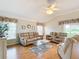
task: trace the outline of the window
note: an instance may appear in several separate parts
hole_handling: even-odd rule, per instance
[[[43,26],[42,25],[38,25],[37,28],[37,32],[40,34],[38,35],[43,35]]]
[[[79,24],[78,23],[74,23],[72,24],[65,24],[64,27],[64,32],[68,33],[67,37],[68,36],[69,37],[73,37],[75,35],[79,35]]]
[[[14,23],[8,23],[8,28],[9,28],[8,32],[8,36],[7,39],[16,39],[16,24]]]
[[[7,38],[7,40],[16,39],[16,23],[9,23],[11,22],[7,23],[8,29],[8,30],[5,34]]]

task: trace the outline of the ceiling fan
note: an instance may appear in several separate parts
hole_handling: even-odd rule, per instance
[[[54,13],[54,11],[59,10],[56,6],[56,4],[55,0],[47,0],[48,6],[46,8],[46,14],[49,14],[50,15]]]

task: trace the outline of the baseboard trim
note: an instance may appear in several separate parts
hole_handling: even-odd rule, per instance
[[[14,44],[12,45],[7,45],[7,48],[12,47],[20,44]]]

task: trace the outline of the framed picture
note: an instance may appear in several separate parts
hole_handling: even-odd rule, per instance
[[[32,26],[32,30],[35,30],[35,26]]]
[[[28,29],[31,29],[31,25],[29,23],[27,26]]]
[[[26,26],[22,25],[22,28],[23,30],[26,29]]]

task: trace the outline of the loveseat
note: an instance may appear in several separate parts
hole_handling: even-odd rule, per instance
[[[67,37],[67,33],[57,32],[51,32],[50,35],[47,35],[46,38],[51,41],[57,43],[64,42],[65,37]]]
[[[37,32],[28,32],[24,33],[19,33],[20,42],[23,46],[27,46],[25,45],[31,44],[37,40],[43,39],[43,36],[38,34]]]

